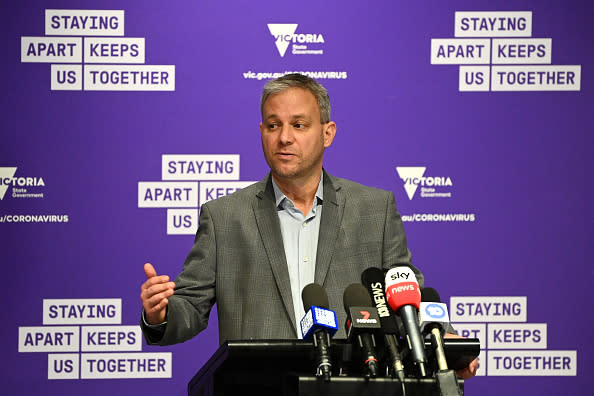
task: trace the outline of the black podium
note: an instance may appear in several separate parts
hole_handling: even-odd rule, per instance
[[[329,382],[315,376],[315,350],[311,343],[301,340],[278,340],[262,341],[229,341],[220,346],[207,362],[188,383],[188,396],[212,396],[248,394],[284,396],[321,395],[337,396],[360,395],[401,395],[405,392],[406,396],[421,395],[440,395],[440,390],[435,378],[417,378],[407,375],[404,385],[397,379],[386,376],[370,379],[364,378],[361,369],[361,358],[358,354],[358,349],[342,340],[332,340],[330,354],[333,365],[333,374]],[[463,368],[479,354],[480,346],[478,339],[446,339],[444,345],[448,367],[454,369]],[[463,380],[459,380],[458,384],[463,394]],[[427,344],[426,351],[430,354],[431,347]]]

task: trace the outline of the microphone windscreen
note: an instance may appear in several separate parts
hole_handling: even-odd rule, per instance
[[[402,333],[399,329],[396,317],[393,314],[387,302],[385,291],[385,271],[377,267],[370,267],[363,271],[361,275],[361,282],[366,288],[372,300],[373,305],[377,310],[380,320],[382,329],[385,334],[398,334]]]
[[[361,275],[361,280],[362,284],[368,288],[370,288],[370,285],[377,283],[381,283],[383,289],[385,278],[385,273],[382,269],[375,267],[370,267],[363,271]]]
[[[428,287],[426,287],[421,289],[421,300],[425,302],[441,302],[439,294],[434,288]]]
[[[372,303],[371,298],[368,291],[362,284],[358,283],[353,283],[348,286],[345,290],[343,294],[343,303],[346,311],[348,312],[350,307],[356,306],[367,307],[373,307]]]
[[[305,286],[302,291],[302,299],[305,312],[309,311],[311,308],[311,306],[317,306],[322,308],[329,309],[329,302],[328,297],[323,287],[316,283],[312,283]]]

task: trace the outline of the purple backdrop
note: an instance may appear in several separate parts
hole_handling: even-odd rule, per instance
[[[163,348],[147,346],[137,333],[144,262],[151,261],[159,272],[176,276],[191,246],[199,202],[261,178],[268,171],[259,144],[259,93],[267,77],[289,71],[309,72],[329,89],[338,136],[326,155],[325,166],[332,174],[395,192],[415,264],[425,273],[427,285],[437,288],[464,331],[482,330],[481,374],[465,384],[468,394],[587,394],[586,378],[594,367],[593,351],[585,336],[593,323],[591,310],[578,307],[592,300],[592,210],[585,202],[594,192],[590,180],[593,168],[592,2],[580,1],[519,1],[379,2],[303,1],[292,4],[273,1],[92,1],[84,3],[73,1],[4,2],[1,42],[3,84],[0,99],[0,231],[3,242],[1,259],[5,282],[5,323],[2,330],[1,394],[144,394],[156,391],[185,395],[187,382],[218,347],[216,314],[205,333],[181,345]],[[163,154],[177,160],[210,161],[231,164],[233,170],[169,174]],[[520,297],[519,314],[487,316],[488,301],[505,305],[505,297]],[[127,363],[113,371],[107,363],[111,355]],[[157,194],[176,190],[183,192],[180,200]]]

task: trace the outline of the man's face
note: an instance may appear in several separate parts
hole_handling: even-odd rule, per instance
[[[324,148],[331,146],[337,128],[334,122],[324,124],[320,123],[320,112],[315,97],[310,91],[300,88],[289,88],[277,94],[271,95],[263,105],[263,120],[260,126],[263,150],[267,162],[275,178],[281,180],[306,180],[311,177],[318,177],[321,173]]]

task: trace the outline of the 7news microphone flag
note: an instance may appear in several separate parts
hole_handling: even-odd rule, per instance
[[[404,368],[401,358],[399,340],[399,331],[395,315],[387,303],[385,293],[385,271],[376,267],[369,267],[361,275],[361,282],[367,289],[377,310],[380,319],[381,331],[383,333],[385,346],[388,352],[390,361],[388,365],[389,374],[394,377],[398,377],[403,382],[405,377]]]
[[[376,352],[375,333],[381,328],[377,311],[372,305],[371,299],[365,287],[359,283],[353,283],[346,288],[343,295],[343,302],[345,310],[347,314],[346,329],[347,337],[350,342],[355,342],[363,352],[363,360],[364,376],[374,378],[378,376],[379,371],[378,360]]]

